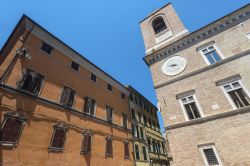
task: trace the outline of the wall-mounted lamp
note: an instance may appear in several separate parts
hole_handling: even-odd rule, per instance
[[[20,58],[24,57],[28,59],[29,61],[31,59],[31,55],[29,53],[28,48],[21,48],[23,49],[19,49],[16,51],[16,55]]]

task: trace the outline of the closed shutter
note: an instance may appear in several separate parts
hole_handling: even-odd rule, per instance
[[[129,144],[130,143],[126,142],[124,143],[124,147],[125,159],[129,159],[130,158],[129,153]]]
[[[24,123],[20,120],[15,118],[7,118],[0,132],[0,140],[1,142],[12,143],[14,144],[17,140],[22,127],[22,123]]]
[[[82,148],[82,153],[85,154],[89,154],[91,150],[91,138],[92,138],[90,134],[88,134],[84,135],[84,136]]]
[[[112,157],[113,155],[112,142],[112,140],[110,139],[106,139],[106,156],[108,157]]]
[[[215,154],[212,148],[207,148],[209,149],[203,149],[205,156],[209,165],[219,165],[219,163]]]
[[[63,149],[66,135],[66,131],[63,129],[59,128],[55,128],[54,135],[51,146],[51,148],[62,149]]]

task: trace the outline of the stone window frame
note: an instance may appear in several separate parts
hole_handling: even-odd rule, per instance
[[[192,96],[194,99],[194,101],[196,105],[201,116],[200,118],[206,117],[205,116],[201,106],[198,101],[195,94],[195,90],[190,90],[188,91],[187,91],[180,93],[176,95],[176,98],[179,102],[181,106],[182,111],[184,115],[186,121],[189,121],[194,120],[196,119],[192,119],[190,120],[188,116],[185,108],[184,107],[184,103],[182,101],[183,98],[187,98]]]
[[[3,146],[10,147],[14,148],[13,147],[17,146],[21,137],[21,135],[23,131],[25,124],[25,123],[27,120],[27,118],[22,114],[21,114],[18,112],[12,113],[14,112],[8,112],[4,114],[4,118],[1,124],[1,131],[5,125],[6,122],[8,118],[14,118],[20,120],[22,123],[19,130],[18,134],[15,141],[13,142],[8,142],[8,143],[4,141],[0,141],[0,145]]]
[[[105,157],[113,157],[114,154],[113,149],[113,140],[112,136],[106,136],[105,138],[106,142],[105,153]],[[111,144],[108,144],[109,143]],[[110,148],[112,149],[109,149]]]
[[[248,97],[250,97],[250,93],[246,87],[244,85],[241,79],[241,76],[238,74],[231,76],[223,79],[221,80],[216,81],[215,84],[221,88],[223,93],[226,97],[228,101],[233,109],[234,110],[238,109],[234,102],[231,98],[227,91],[225,90],[224,86],[230,84],[237,82],[239,83],[241,88],[242,88]]]
[[[92,98],[88,96],[86,98],[85,96],[84,107],[83,112],[91,116],[95,117],[96,116],[97,104],[96,100],[95,100]],[[89,109],[89,112],[86,111],[87,107],[86,103],[87,105],[87,101],[88,103],[90,99],[91,102],[94,102],[94,108],[93,115],[91,115],[91,111]]]
[[[61,91],[61,93],[59,99],[59,103],[64,106],[66,107],[73,108],[76,102],[77,95],[77,91],[69,86],[68,85],[64,85]],[[64,90],[67,88],[74,92],[74,96],[72,100],[73,100],[72,105],[68,105],[70,106],[63,104],[61,100],[62,100],[62,96],[64,92]]]
[[[94,135],[93,131],[89,130],[83,130],[82,135],[83,136],[82,141],[80,153],[82,155],[90,155],[92,150],[93,140],[94,137],[92,136]],[[84,146],[85,136],[90,136],[91,140],[90,141],[90,145],[88,146],[90,146],[88,150],[89,151],[85,151],[84,149],[85,147]]]
[[[134,144],[134,152],[135,150],[134,154],[135,156],[134,155],[135,159],[136,160],[140,160],[140,146],[138,144]],[[136,150],[136,145],[138,148],[138,150]],[[138,153],[138,157],[139,157],[138,159],[136,154]]]
[[[130,159],[129,146],[129,142],[126,138],[123,142],[124,146],[124,156],[125,160],[128,159]],[[128,149],[127,150],[129,151],[126,151],[126,149],[127,147]]]
[[[198,149],[199,147],[200,152],[202,155],[202,157],[205,163],[205,166],[210,166],[208,163],[207,159],[203,150],[205,149],[209,149],[212,148],[217,160],[219,164],[220,165],[213,165],[216,166],[223,166],[223,165],[219,156],[219,154],[214,144],[206,144],[202,145],[198,145]]]
[[[225,57],[222,52],[219,48],[215,43],[215,41],[210,41],[212,42],[209,42],[205,44],[204,44],[201,46],[197,47],[197,49],[196,49],[202,56],[202,57],[207,65],[214,65],[212,64],[211,64],[205,55],[202,51],[203,50],[209,47],[213,46],[215,50],[218,54],[218,55],[221,59],[221,60],[225,59]],[[218,63],[217,61],[216,63]]]
[[[60,122],[56,123],[53,127],[53,132],[49,146],[48,151],[51,152],[63,152],[64,150],[65,145],[67,136],[68,129],[64,124],[63,122]],[[60,129],[64,130],[65,134],[64,143],[63,141],[63,146],[62,148],[52,147],[52,142],[53,144],[54,137],[56,130],[56,129]]]

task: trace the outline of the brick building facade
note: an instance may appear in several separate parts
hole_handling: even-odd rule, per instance
[[[187,166],[214,165],[223,166],[250,165],[250,144],[249,140],[250,136],[250,74],[249,76],[250,68],[250,6],[249,4],[191,33],[183,25],[176,13],[171,4],[168,4],[152,13],[140,23],[146,49],[146,55],[144,59],[151,71],[159,103],[163,116],[167,140],[168,138],[172,158],[171,165],[176,166]]]

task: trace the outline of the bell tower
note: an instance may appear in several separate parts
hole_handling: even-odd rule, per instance
[[[148,55],[164,47],[188,34],[189,34],[188,30],[185,27],[178,16],[173,7],[171,3],[167,4],[161,8],[153,12],[143,20],[140,23],[140,25],[143,37],[146,50],[146,55]]]

